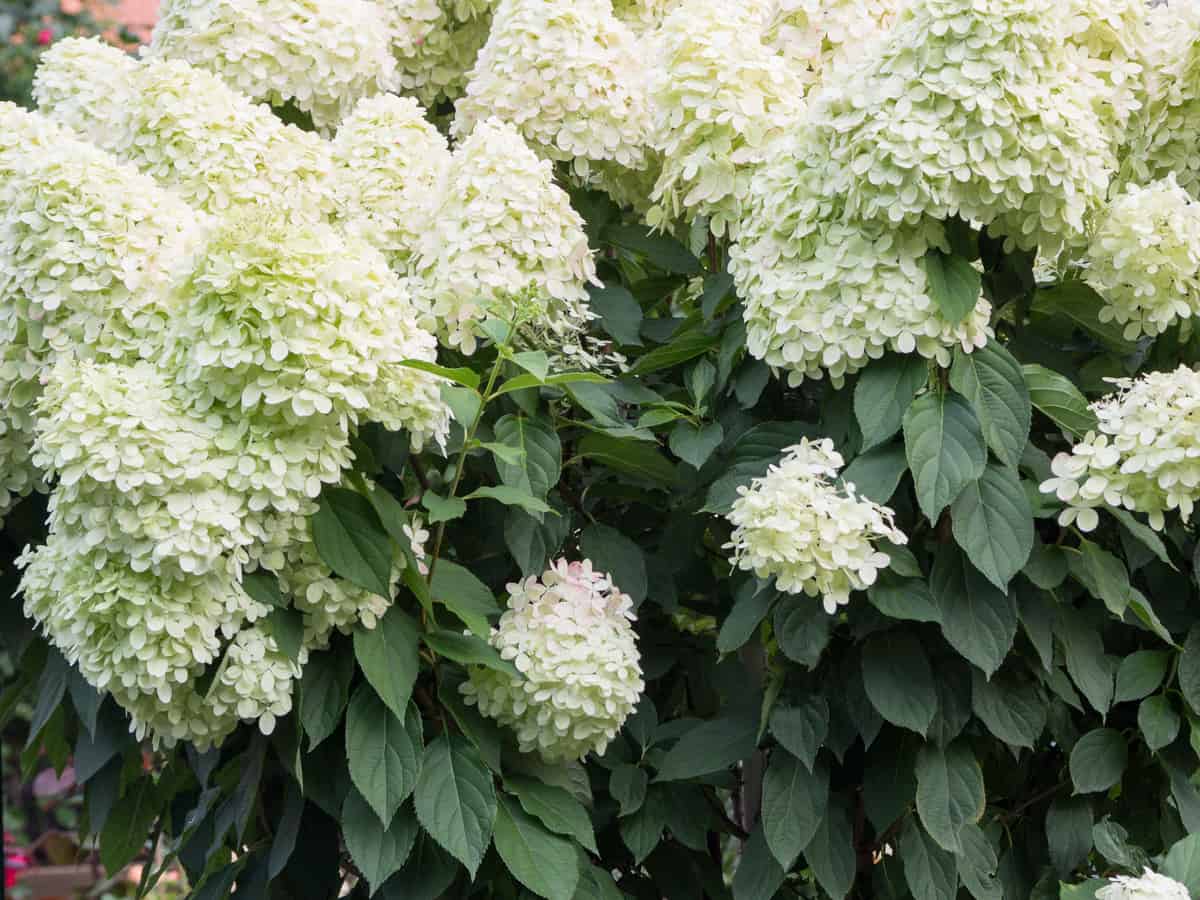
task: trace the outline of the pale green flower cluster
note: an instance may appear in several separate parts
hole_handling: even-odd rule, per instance
[[[373,0],[167,0],[161,5],[148,55],[183,60],[214,72],[242,94],[278,106],[289,104],[310,115],[314,125],[322,131],[332,130],[361,98],[399,88],[399,77],[392,53],[388,19],[382,7]]]
[[[561,558],[541,576],[508,585],[508,607],[491,633],[490,642],[522,675],[518,678],[484,667],[472,667],[461,689],[466,702],[515,732],[522,752],[538,752],[549,764],[578,760],[593,751],[601,755],[636,706],[644,689],[630,597],[620,591],[608,575],[594,571],[590,560],[571,562]]]
[[[617,18],[626,23],[640,35],[651,33],[660,26],[668,14],[678,5],[681,0],[612,0],[613,11]]]
[[[5,463],[3,505],[44,480],[50,489],[49,539],[22,555],[24,609],[94,686],[108,691],[132,714],[134,731],[162,742],[218,743],[241,721],[255,721],[266,734],[287,711],[309,648],[325,645],[334,628],[373,627],[391,601],[339,583],[318,560],[307,523],[323,486],[338,482],[354,459],[351,443],[358,425],[370,421],[408,432],[415,446],[445,437],[450,420],[435,377],[403,363],[436,359],[436,338],[421,326],[409,287],[371,240],[398,251],[396,194],[415,199],[431,187],[427,176],[389,167],[387,207],[376,211],[362,195],[352,208],[342,178],[380,152],[349,130],[335,170],[333,145],[286,125],[212,75],[176,60],[135,61],[88,41],[58,44],[38,82],[42,101],[51,112],[99,139],[113,155],[42,115],[0,105],[0,453]],[[276,573],[304,620],[304,642],[296,660],[283,655],[264,619],[270,612],[241,589],[242,573],[255,567]],[[71,77],[87,73],[91,60],[117,102],[88,108],[73,99]],[[368,100],[362,115],[412,130],[420,116],[409,100]]]
[[[876,550],[873,543],[883,537],[900,546],[908,542],[904,533],[895,527],[892,510],[856,495],[853,484],[836,485],[835,479],[844,462],[829,439],[810,442],[806,439],[799,444],[785,449],[783,459],[750,485],[739,488],[739,495],[727,517],[735,529],[726,548],[733,550],[735,567],[752,572],[760,579],[774,578],[778,590],[820,598],[826,613],[833,614],[849,601],[851,592],[869,587],[890,561],[886,553]]]
[[[152,358],[161,351],[167,313],[162,296],[175,271],[193,258],[203,234],[202,220],[174,195],[54,123],[9,104],[0,104],[0,474],[0,515],[42,480],[31,456],[35,407],[45,370],[56,352],[68,350],[104,359]]]
[[[1166,876],[1154,872],[1147,867],[1141,876],[1117,876],[1111,879],[1107,885],[1098,889],[1095,894],[1097,900],[1189,900],[1190,895],[1186,886]]]
[[[719,236],[736,224],[754,166],[765,161],[769,144],[787,131],[802,126],[804,85],[795,68],[760,40],[764,13],[753,4],[715,4],[705,0],[686,0],[668,15],[652,45],[658,54],[651,84],[654,118],[652,140],[664,163],[651,198],[656,202],[646,218],[649,224],[662,227],[682,217],[684,213],[709,217],[712,231]]]
[[[576,359],[578,365],[596,361],[584,331],[592,317],[585,285],[596,278],[582,218],[571,206],[567,194],[554,183],[552,163],[538,158],[514,127],[495,119],[483,120],[455,150],[447,173],[445,193],[429,224],[418,255],[417,271],[427,303],[427,321],[446,343],[471,354],[476,348],[480,322],[489,315],[511,321],[516,311],[539,338],[534,347]]]
[[[748,347],[752,354],[788,374],[789,385],[828,374],[835,386],[888,351],[914,353],[949,366],[954,345],[968,351],[984,345],[990,336],[990,304],[982,298],[960,323],[948,322],[929,295],[924,258],[930,248],[948,250],[942,224],[926,218],[915,227],[875,221],[859,221],[838,215],[821,188],[821,169],[797,167],[797,158],[787,154],[811,152],[811,145],[790,138],[757,173],[744,207],[739,239],[730,252],[730,267],[744,300]]]
[[[412,99],[388,95],[363,100],[341,124],[333,141],[333,156],[336,169],[335,194],[338,218],[348,230],[367,240],[384,254],[394,270],[405,273],[444,191],[444,181],[451,157],[446,140],[424,116],[424,110]]]
[[[1183,365],[1173,372],[1152,372],[1135,379],[1115,380],[1118,391],[1091,405],[1099,425],[1074,446],[1070,453],[1060,453],[1052,460],[1052,477],[1041,484],[1042,493],[1054,494],[1068,506],[1059,515],[1060,525],[1076,524],[1083,532],[1095,529],[1099,521],[1097,509],[1104,506],[1147,514],[1151,527],[1162,530],[1167,512],[1178,509],[1184,521],[1189,519],[1200,493],[1200,382],[1200,373]]]
[[[1106,305],[1099,312],[1100,322],[1115,321],[1125,326],[1123,335],[1130,340],[1159,334],[1175,322],[1200,312],[1200,206],[1171,176],[1145,187],[1130,186],[1115,198],[1098,219],[1087,253],[1085,280],[1104,298]]]
[[[139,63],[98,39],[69,39],[57,43],[45,54],[34,85],[40,110],[179,193],[192,207],[223,216],[234,207],[267,207],[314,220],[333,212],[334,169],[330,145],[316,135],[285,124],[268,109],[230,87],[216,75],[179,60],[147,60]],[[106,96],[79,102],[76,94],[79,84],[87,84],[93,72],[100,72]]]
[[[956,215],[1022,248],[1038,247],[1051,260],[1064,249],[1086,247],[1088,221],[1102,208],[1117,161],[1114,133],[1132,110],[1122,86],[1138,67],[1126,57],[1113,22],[1127,22],[1123,3],[1080,2],[1074,9],[1046,0],[914,0],[899,10],[891,26],[882,27],[855,61],[835,62],[807,98],[807,123],[772,146],[750,182],[730,266],[745,306],[751,352],[789,373],[790,384],[828,372],[835,384],[889,348],[946,362],[954,345],[968,351],[987,342],[990,307],[982,298],[962,322],[948,322],[927,291],[923,259],[928,248],[947,249],[938,222]]]
[[[650,114],[646,90],[649,70],[634,32],[614,16],[608,0],[579,3],[572,0],[498,0],[489,36],[470,74],[465,96],[456,103],[455,133],[460,137],[469,134],[481,120],[494,116],[512,125],[545,158],[569,162],[576,176],[586,181],[596,163],[632,170],[645,170]]]
[[[397,62],[402,93],[410,94],[431,108],[440,102],[456,100],[465,91],[469,72],[488,37],[494,0],[379,0],[389,24],[392,52]]]

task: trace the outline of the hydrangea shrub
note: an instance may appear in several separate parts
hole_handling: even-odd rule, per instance
[[[32,110],[0,104],[0,539],[4,658],[13,665],[0,717],[28,710],[26,766],[71,764],[87,795],[85,830],[107,871],[145,859],[144,890],[177,858],[198,898],[662,900],[806,898],[1144,900],[1200,896],[1200,549],[1193,513],[1200,494],[1200,117],[1200,6],[1120,0],[750,0],[738,4],[685,0],[169,0],[150,46],[132,56],[96,41],[61,40],[43,55]]]

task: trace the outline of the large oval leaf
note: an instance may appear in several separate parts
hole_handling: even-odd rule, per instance
[[[976,569],[1001,590],[1007,590],[1009,581],[1022,569],[1028,560],[1034,544],[1034,523],[1028,498],[1015,469],[991,464],[986,467],[980,478],[966,486],[951,507],[952,532]]]
[[[982,474],[986,463],[987,451],[978,419],[967,400],[955,392],[934,390],[926,393],[914,400],[904,417],[903,427],[906,451],[920,507],[930,521],[935,521],[943,509],[957,498],[964,488]]]

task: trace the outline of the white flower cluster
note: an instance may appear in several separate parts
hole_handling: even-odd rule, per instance
[[[892,510],[856,495],[852,483],[840,488],[833,482],[844,461],[827,438],[813,442],[806,440],[785,450],[784,458],[748,487],[742,486],[727,519],[736,527],[726,548],[734,551],[734,565],[763,579],[775,578],[778,590],[821,598],[825,612],[832,614],[849,602],[850,593],[870,586],[890,561],[887,554],[875,549],[872,542],[883,537],[900,546],[908,541],[904,533],[894,526]]]
[[[1099,312],[1100,322],[1114,321],[1125,326],[1124,336],[1133,341],[1143,335],[1157,336],[1176,321],[1200,312],[1200,204],[1178,185],[1173,174],[1161,181],[1144,187],[1130,185],[1112,201],[1099,218],[1088,249],[1085,279],[1104,299],[1107,305]]]
[[[333,156],[336,169],[335,194],[339,217],[347,229],[369,241],[386,256],[394,270],[405,273],[444,191],[444,180],[451,160],[446,139],[425,118],[423,109],[413,99],[387,95],[363,100],[342,123],[333,142]]]
[[[586,181],[594,164],[613,164],[626,170],[645,169],[650,113],[646,89],[649,72],[635,33],[614,16],[607,0],[498,0],[489,37],[470,74],[465,96],[456,103],[455,134],[469,135],[479,122],[493,116],[513,125],[538,152],[550,159],[570,162],[576,175]]]
[[[686,0],[667,17],[653,44],[660,57],[653,69],[651,93],[654,112],[653,145],[663,158],[662,169],[652,194],[656,205],[648,212],[647,223],[656,226],[668,225],[686,212],[709,217],[712,230],[719,236],[737,221],[753,167],[765,159],[769,144],[789,129],[800,126],[804,88],[795,68],[761,41],[763,13],[753,4],[715,4],[705,0]]]
[[[1115,381],[1119,391],[1091,405],[1098,418],[1098,430],[1090,432],[1068,453],[1059,453],[1052,462],[1052,477],[1041,484],[1042,493],[1052,493],[1068,505],[1059,515],[1061,525],[1077,524],[1082,531],[1092,531],[1098,524],[1097,507],[1123,508],[1148,515],[1151,528],[1163,529],[1165,513],[1177,509],[1185,520],[1190,517],[1200,491],[1200,373],[1183,365],[1173,372],[1152,372],[1136,378]]]
[[[808,170],[797,180],[794,160],[784,154],[761,167],[746,202],[738,242],[730,249],[730,267],[744,299],[749,351],[772,366],[787,371],[790,386],[828,373],[835,387],[890,349],[904,354],[915,352],[949,366],[954,345],[968,351],[981,346],[991,337],[989,303],[982,298],[960,323],[948,322],[929,294],[924,258],[929,249],[948,249],[941,224],[925,218],[915,227],[875,222],[857,222],[828,214],[829,203],[821,192],[819,170]]]
[[[337,581],[316,557],[307,519],[323,486],[339,481],[354,459],[351,443],[358,425],[370,421],[409,433],[415,445],[444,438],[450,420],[436,378],[402,363],[436,358],[436,338],[422,326],[408,285],[371,241],[396,254],[411,252],[419,222],[400,222],[403,211],[433,208],[421,195],[440,190],[434,161],[406,168],[363,135],[361,122],[393,123],[398,133],[371,135],[378,143],[414,133],[439,146],[411,101],[372,97],[338,146],[291,127],[211,74],[178,60],[136,61],[95,42],[63,41],[48,54],[37,88],[48,117],[0,105],[0,453],[4,506],[45,478],[50,490],[50,537],[21,556],[25,610],[93,685],[108,690],[132,714],[135,731],[159,741],[218,742],[244,719],[268,733],[291,708],[293,687],[311,647],[323,646],[333,628],[372,627],[391,602]],[[264,619],[269,611],[240,588],[241,573],[256,568],[276,574],[304,619],[303,644],[296,660],[284,656]],[[373,162],[387,192],[351,198],[351,171]],[[87,80],[94,67],[103,92]]]
[[[283,123],[267,108],[226,85],[218,76],[178,60],[135,61],[98,39],[69,39],[56,43],[44,56],[34,84],[39,109],[121,159],[128,160],[163,185],[176,190],[189,205],[222,216],[236,206],[281,208],[298,217],[316,220],[332,212],[334,174],[331,147],[316,135]],[[94,71],[101,73],[106,96],[79,102],[77,86],[88,83]]]
[[[612,0],[613,11],[617,18],[626,23],[640,35],[650,34],[660,26],[666,17],[678,4],[681,0]]]
[[[644,689],[630,597],[620,592],[608,575],[593,571],[591,560],[573,563],[561,558],[541,576],[508,585],[509,606],[492,632],[490,642],[524,677],[518,678],[484,667],[472,667],[461,689],[466,702],[477,705],[481,713],[514,730],[522,751],[536,751],[550,764],[576,760],[591,752],[602,753],[637,704]]]
[[[243,94],[279,107],[289,103],[311,116],[314,125],[325,132],[335,126],[360,99],[400,87],[396,63],[391,53],[389,23],[382,7],[373,0],[167,0],[161,6],[148,53],[152,56],[183,60],[214,72]]]
[[[911,0],[887,27],[888,13],[879,9],[879,32],[857,60],[834,64],[807,97],[807,124],[772,145],[749,185],[730,265],[745,307],[751,353],[788,372],[791,383],[828,372],[836,384],[888,348],[946,361],[955,344],[968,351],[987,342],[990,307],[983,299],[961,323],[947,322],[929,295],[921,261],[929,248],[947,249],[938,223],[954,214],[1024,249],[1039,246],[1047,257],[1085,245],[1087,220],[1101,208],[1116,165],[1111,95],[1097,104],[1093,88],[1100,76],[1085,78],[1080,59],[1090,41],[1112,61],[1107,71],[1124,71],[1119,54],[1089,30],[1089,16],[1108,12],[1099,1],[1081,10],[1042,0]]]
[[[429,107],[461,96],[467,84],[467,75],[488,37],[494,0],[379,0],[388,18],[392,52],[398,64],[401,91],[412,95]]]
[[[596,279],[582,219],[570,204],[567,194],[554,183],[551,162],[539,159],[513,127],[492,118],[479,123],[468,138],[455,149],[448,171],[444,196],[431,221],[418,255],[417,273],[428,302],[428,322],[448,344],[471,354],[475,350],[481,320],[490,315],[510,321],[516,312],[540,340],[534,346],[551,349],[584,365],[597,361],[583,330],[594,315],[589,308],[586,284]]]
[[[1168,877],[1146,868],[1141,876],[1116,876],[1109,883],[1096,891],[1097,900],[1189,900],[1189,893],[1186,886]]]

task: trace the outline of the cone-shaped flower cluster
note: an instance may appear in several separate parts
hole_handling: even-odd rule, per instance
[[[889,565],[889,555],[875,549],[873,542],[885,538],[896,544],[906,544],[906,536],[894,526],[892,510],[856,495],[852,483],[839,487],[833,482],[844,462],[829,439],[812,442],[806,440],[785,450],[784,458],[748,487],[741,487],[728,518],[735,528],[727,548],[733,550],[735,565],[764,579],[774,578],[778,590],[821,598],[824,609],[831,614],[849,602],[850,593],[873,585],[879,571]]]
[[[1176,321],[1200,312],[1200,205],[1170,177],[1145,187],[1130,186],[1114,200],[1100,217],[1089,246],[1085,280],[1100,293],[1107,303],[1099,312],[1100,321],[1115,321],[1125,326],[1125,337],[1133,341],[1143,335],[1156,336]]]
[[[401,89],[431,108],[442,102],[459,98],[467,85],[467,75],[489,35],[493,0],[379,0],[388,21],[392,51],[398,66]]]
[[[1137,378],[1116,381],[1119,391],[1091,405],[1098,419],[1098,428],[1074,446],[1070,453],[1059,453],[1052,462],[1053,477],[1041,485],[1042,492],[1054,494],[1067,505],[1058,518],[1061,525],[1077,524],[1082,531],[1091,531],[1098,525],[1097,507],[1121,508],[1147,514],[1152,528],[1163,529],[1165,513],[1177,509],[1187,521],[1200,494],[1200,373],[1183,365],[1173,372],[1153,372]]]
[[[490,643],[522,673],[520,678],[482,667],[473,667],[461,690],[467,702],[477,705],[481,713],[514,730],[522,751],[536,751],[551,764],[578,759],[590,752],[602,753],[635,707],[644,689],[630,597],[620,592],[607,575],[593,571],[591,561],[571,562],[561,559],[542,575],[508,586],[509,606],[492,632]]]

